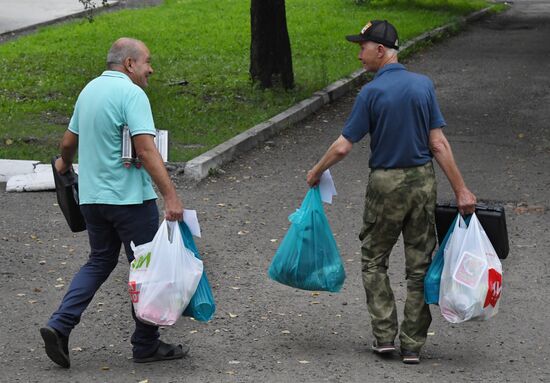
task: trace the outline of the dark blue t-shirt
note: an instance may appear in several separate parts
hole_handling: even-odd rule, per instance
[[[364,86],[357,97],[352,111],[343,129],[342,134],[345,138],[354,143],[359,141],[369,132],[371,139],[370,145],[371,151],[369,167],[374,169],[405,168],[423,165],[432,159],[432,154],[429,148],[429,133],[431,129],[442,127],[446,125],[436,99],[433,83],[427,76],[407,71],[403,65],[396,63],[386,65],[379,70],[373,80]]]

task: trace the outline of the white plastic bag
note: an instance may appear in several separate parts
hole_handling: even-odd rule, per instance
[[[444,252],[444,266],[441,278],[439,304],[442,315],[451,323],[458,323],[472,319],[485,320],[490,318],[498,312],[498,305],[502,287],[502,266],[491,243],[481,225],[475,213],[471,217],[468,227],[460,215],[457,220],[451,237]]]
[[[165,220],[160,226],[152,242],[147,243],[136,247],[131,243],[135,258],[130,265],[129,284],[129,291],[136,315],[141,321],[156,325],[171,325],[175,323],[189,303],[197,287],[203,272],[203,265],[201,260],[197,259],[189,249],[185,248],[177,222],[169,222]]]

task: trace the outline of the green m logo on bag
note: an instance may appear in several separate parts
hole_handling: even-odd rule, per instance
[[[132,269],[135,270],[139,269],[145,265],[145,267],[146,269],[149,265],[151,256],[151,252],[148,252],[147,254],[133,261],[131,264]]]

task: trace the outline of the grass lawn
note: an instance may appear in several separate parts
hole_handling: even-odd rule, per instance
[[[78,94],[85,84],[104,70],[107,51],[114,40],[123,35],[143,40],[151,50],[154,74],[146,91],[150,99],[157,128],[170,130],[170,161],[186,161],[285,109],[334,81],[360,68],[357,58],[357,45],[345,42],[344,35],[357,33],[369,19],[388,19],[398,28],[401,42],[488,5],[484,0],[374,0],[364,2],[355,0],[286,0],[287,22],[291,41],[296,87],[292,91],[272,90],[262,91],[252,86],[248,76],[250,36],[249,0],[165,0],[164,4],[153,8],[126,10],[96,15],[94,23],[79,20],[40,29],[37,33],[0,45],[0,158],[46,160],[58,152],[58,143],[68,123]],[[189,81],[187,86],[173,84],[182,80]]]

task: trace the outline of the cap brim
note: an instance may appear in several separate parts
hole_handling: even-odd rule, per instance
[[[361,35],[348,35],[345,37],[347,41],[356,43],[364,41],[366,41],[364,37]]]
[[[399,47],[387,41],[383,41],[380,39],[375,38],[371,36],[366,37],[362,35],[349,35],[345,37],[349,42],[358,43],[369,41],[375,42],[385,46],[388,48],[393,48],[391,49],[399,50]]]

